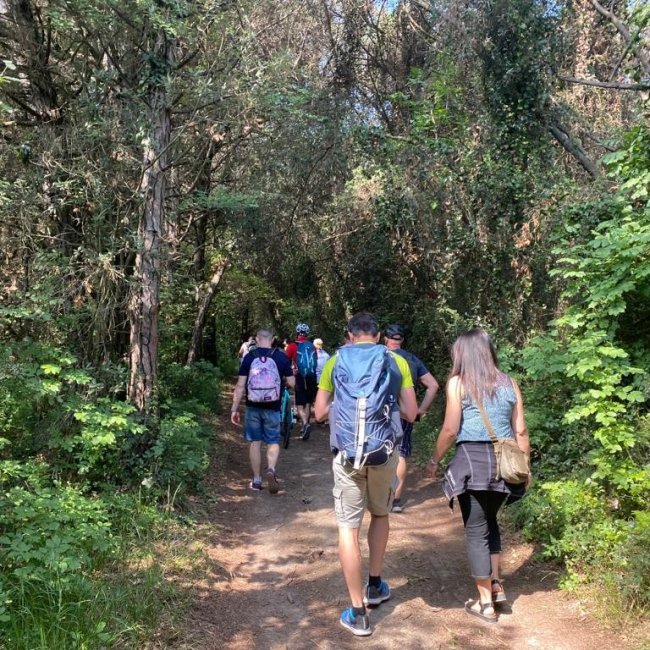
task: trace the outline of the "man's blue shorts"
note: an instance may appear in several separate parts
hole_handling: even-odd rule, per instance
[[[244,432],[245,439],[249,442],[263,442],[268,445],[273,444],[279,444],[281,436],[280,417],[280,410],[265,409],[247,406],[245,411]]]
[[[401,457],[407,458],[412,455],[412,439],[413,423],[402,419],[401,421],[403,433],[403,436],[399,448],[399,453]]]

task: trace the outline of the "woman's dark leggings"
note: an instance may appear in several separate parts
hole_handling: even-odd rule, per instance
[[[498,511],[505,501],[507,495],[503,493],[487,491],[468,491],[457,496],[464,523],[466,544],[472,576],[476,579],[485,579],[491,577],[491,566],[490,555],[501,553],[501,542],[497,516]]]

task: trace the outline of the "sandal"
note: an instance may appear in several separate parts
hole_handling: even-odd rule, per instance
[[[502,584],[500,580],[494,579],[491,581],[492,589],[492,599],[493,603],[503,604],[507,602],[507,598]]]
[[[470,599],[465,603],[464,608],[467,613],[489,623],[493,624],[498,622],[498,618],[491,602],[487,603],[481,603],[478,601]],[[492,615],[486,614],[485,610],[492,609]],[[472,607],[478,603],[479,607],[478,611]]]

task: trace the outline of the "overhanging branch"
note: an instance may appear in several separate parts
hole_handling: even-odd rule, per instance
[[[550,123],[549,128],[551,133],[567,152],[571,154],[594,179],[601,174],[596,165],[587,154],[581,146],[572,139],[567,129],[557,123]]]
[[[633,83],[607,82],[594,79],[585,79],[561,76],[558,78],[564,82],[614,90],[622,90],[639,91],[650,90],[650,83]]]

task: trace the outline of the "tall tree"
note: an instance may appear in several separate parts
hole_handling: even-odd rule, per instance
[[[168,88],[169,78],[176,60],[176,39],[168,35],[161,27],[155,37],[155,44],[149,55],[149,88],[146,101],[150,125],[149,134],[144,144],[141,190],[143,197],[143,204],[138,231],[138,245],[132,291],[129,306],[130,340],[130,377],[128,387],[128,396],[141,412],[150,415],[155,414],[157,406],[155,392],[158,374],[161,264],[162,245],[165,231],[165,208],[168,197],[168,177],[171,164],[170,149],[172,129]]]

